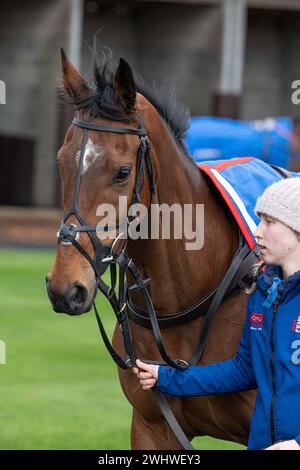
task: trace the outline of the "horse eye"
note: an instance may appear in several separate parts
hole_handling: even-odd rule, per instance
[[[129,167],[121,167],[118,171],[118,172],[114,178],[115,183],[116,182],[120,182],[126,180],[129,176],[131,172],[131,168]]]

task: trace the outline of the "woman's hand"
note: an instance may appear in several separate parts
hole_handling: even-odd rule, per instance
[[[264,450],[300,450],[300,446],[297,442],[297,441],[293,439],[294,440],[289,440],[276,443],[274,445],[270,446]]]
[[[149,390],[153,387],[154,387],[157,382],[158,378],[158,371],[159,367],[160,366],[156,365],[147,364],[137,359],[136,364],[138,368],[134,367],[132,370],[134,374],[136,374],[139,379],[140,379],[140,383],[143,387],[144,390]]]

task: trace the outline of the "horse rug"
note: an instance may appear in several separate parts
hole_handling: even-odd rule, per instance
[[[206,161],[198,164],[199,169],[206,173],[222,196],[240,228],[251,250],[255,247],[256,241],[253,234],[259,222],[259,217],[255,214],[254,210],[257,198],[261,195],[268,186],[282,179],[280,173],[264,162],[253,157],[244,157],[226,160],[218,160]],[[295,176],[300,177],[300,173],[290,172],[291,176]]]
[[[240,121],[227,118],[213,117],[192,117],[185,141],[189,152],[196,162],[208,160],[234,158],[250,155],[260,159],[268,163],[272,163],[281,167],[288,168],[289,164],[290,148],[290,134],[293,129],[293,122],[291,118],[287,117],[268,118],[263,120],[253,121]]]

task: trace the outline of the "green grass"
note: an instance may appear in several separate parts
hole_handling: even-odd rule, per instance
[[[0,250],[0,340],[6,341],[6,365],[0,365],[0,449],[130,449],[130,437],[131,408],[121,390],[116,368],[100,339],[94,315],[86,315],[72,318],[52,313],[45,289],[45,275],[50,269],[54,256],[53,252],[38,251]],[[239,449],[244,447],[231,443],[206,437],[194,439],[193,444],[198,449]],[[103,318],[108,331],[112,333],[114,325],[113,314],[107,308]]]

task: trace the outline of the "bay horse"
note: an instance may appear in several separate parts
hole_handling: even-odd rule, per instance
[[[62,51],[63,90],[76,109],[76,118],[70,126],[58,155],[58,162],[62,180],[65,217],[60,232],[55,262],[46,279],[48,294],[55,311],[76,315],[90,311],[97,291],[97,279],[95,269],[102,274],[105,270],[103,257],[107,256],[113,240],[102,241],[102,250],[93,265],[97,248],[93,230],[99,220],[96,209],[101,203],[109,203],[117,208],[120,194],[132,202],[136,188],[135,183],[140,170],[137,157],[146,131],[151,147],[152,177],[144,170],[140,181],[139,199],[147,208],[152,203],[204,205],[204,244],[201,250],[185,250],[185,236],[181,239],[127,239],[126,252],[144,278],[152,279],[148,288],[156,313],[162,317],[170,316],[195,304],[218,286],[231,263],[239,243],[238,227],[227,207],[205,175],[197,167],[186,151],[183,140],[188,124],[188,113],[175,105],[172,93],[159,94],[156,89],[133,77],[132,69],[122,58],[115,72],[108,58],[102,65],[95,65],[95,88],[91,88]],[[168,398],[170,405],[179,423],[189,440],[196,436],[206,435],[239,443],[246,444],[256,391],[245,392],[206,397]],[[118,371],[123,391],[133,408],[131,432],[132,449],[181,449],[182,447],[166,422],[151,393],[142,391],[135,375],[119,366]],[[214,320],[199,364],[203,365],[225,360],[235,355],[244,323],[247,295],[241,289],[223,301]],[[202,315],[187,323],[163,329],[164,345],[172,357],[179,357],[188,362],[195,349],[205,321]],[[151,329],[130,320],[137,357],[153,360],[161,360]],[[113,346],[121,357],[125,354],[122,332],[117,321],[113,336]],[[142,308],[144,299],[139,290],[133,290],[130,294],[131,302]],[[129,288],[135,282],[128,269],[126,273]],[[113,130],[121,125],[126,125],[127,132]],[[135,133],[139,127],[144,129],[141,134]]]

